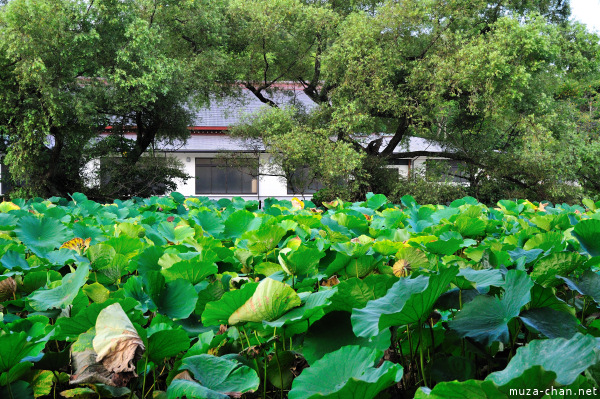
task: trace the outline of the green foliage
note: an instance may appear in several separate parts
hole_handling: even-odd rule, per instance
[[[256,210],[251,203],[238,199],[225,203],[173,195],[97,204],[78,192],[68,200],[56,197],[49,200],[17,200],[0,204],[3,233],[0,252],[0,394],[10,397],[53,394],[105,398],[129,396],[224,398],[230,395],[275,398],[411,396],[420,397],[507,397],[512,389],[590,387],[597,381],[597,340],[600,330],[595,310],[600,302],[600,281],[594,238],[599,232],[597,205],[588,199],[583,206],[536,204],[526,200],[501,200],[491,209],[469,196],[445,205],[421,205],[410,196],[402,196],[400,206],[387,201],[385,195],[371,193],[358,203],[336,200],[319,209],[307,209],[287,201],[272,200],[264,210]],[[71,240],[67,232],[82,224],[88,227],[75,230],[85,236]]]

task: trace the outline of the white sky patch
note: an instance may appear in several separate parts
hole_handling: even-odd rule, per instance
[[[590,31],[592,31],[596,33],[600,33],[600,0],[570,0],[572,14],[572,18],[587,25]]]

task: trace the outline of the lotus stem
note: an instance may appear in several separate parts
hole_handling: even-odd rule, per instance
[[[420,363],[421,375],[424,385],[427,386],[428,384],[426,378],[424,366],[423,347],[423,338],[422,327],[422,323],[419,323],[419,337],[420,341],[419,346],[419,351]]]
[[[264,372],[263,391],[263,399],[266,399],[267,381],[267,359],[266,352],[263,348],[264,366]]]
[[[148,358],[148,354],[146,351],[145,356],[145,361],[143,382],[142,389],[142,398],[144,398],[145,394],[145,390],[147,374]]]
[[[282,374],[281,365],[278,357],[277,342],[276,340],[274,344],[275,352],[275,358],[278,366],[280,381],[280,395],[281,399],[285,398],[284,397],[283,379]]]

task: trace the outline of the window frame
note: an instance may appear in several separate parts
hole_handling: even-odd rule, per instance
[[[259,189],[258,167],[254,176],[252,173],[246,173],[238,167],[229,165],[229,159],[215,156],[211,156],[207,157],[195,157],[194,162],[194,189],[195,195],[213,195],[228,196],[235,195],[239,196],[244,195],[249,195],[254,196],[258,195]],[[211,183],[209,190],[199,190],[198,175],[198,167],[212,168],[211,169],[210,179]],[[225,191],[214,191],[212,187],[213,175],[213,171],[218,168],[225,172]],[[239,172],[241,179],[241,191],[234,191],[228,192],[229,188],[228,183],[229,177],[228,173],[232,171]],[[251,192],[244,192],[243,185],[244,174],[250,177],[250,182]],[[254,158],[250,157],[246,157],[243,159],[253,160]],[[218,164],[220,163],[226,164],[225,166]],[[250,169],[250,167],[245,167],[245,169]],[[216,163],[213,161],[219,161]]]

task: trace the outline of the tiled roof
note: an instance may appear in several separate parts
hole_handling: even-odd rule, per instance
[[[269,105],[265,104],[259,100],[248,89],[242,89],[239,98],[226,97],[222,98],[213,97],[209,105],[198,110],[193,122],[193,126],[202,127],[226,127],[237,123],[245,115],[252,114]],[[271,100],[281,107],[292,106],[309,110],[317,105],[297,86],[289,85],[282,89],[278,89],[270,93],[264,93],[265,97]]]
[[[207,152],[230,151],[263,151],[264,147],[261,141],[245,141],[228,136],[225,132],[221,134],[192,134],[185,144],[167,146],[158,144],[157,147],[162,150],[176,152]],[[394,150],[394,154],[406,151],[440,151],[444,150],[438,144],[419,137],[408,137]],[[392,136],[384,136],[384,143],[389,140]],[[362,143],[366,146],[367,142]]]

